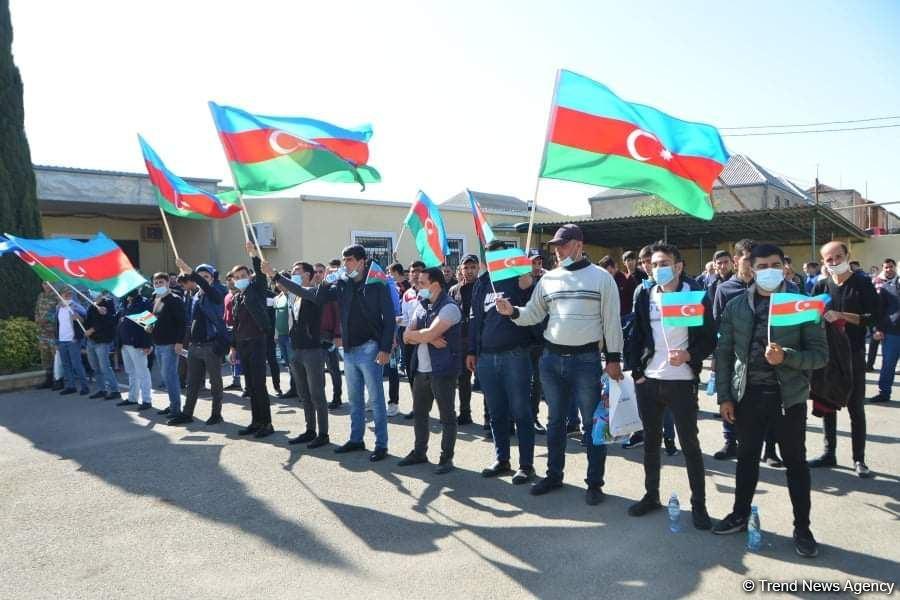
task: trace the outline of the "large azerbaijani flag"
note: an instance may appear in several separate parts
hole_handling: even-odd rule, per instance
[[[369,156],[368,142],[373,132],[369,126],[347,129],[323,121],[300,117],[280,117],[256,115],[237,108],[220,106],[210,101],[209,106],[237,186],[243,193],[262,194],[287,189],[314,179],[347,183],[359,183],[364,188],[366,183],[380,182],[380,174],[367,164]]]
[[[230,217],[241,210],[236,192],[227,192],[218,196],[189,184],[168,170],[154,150],[139,134],[138,139],[143,155],[148,174],[160,207],[169,214],[181,217],[198,219],[209,218],[219,219]]]
[[[665,292],[661,294],[661,319],[663,327],[691,327],[703,325],[705,309],[703,303],[703,299],[706,294],[706,291],[689,291],[685,292]]]
[[[130,291],[146,283],[146,279],[133,267],[129,259],[118,245],[101,232],[89,241],[83,242],[66,238],[40,239],[25,239],[6,234],[8,241],[0,245],[0,252],[12,252],[32,268],[43,281],[58,281],[95,290],[105,290],[120,298]]]
[[[439,266],[443,264],[449,251],[449,246],[443,220],[437,207],[424,192],[419,191],[417,197],[404,221],[404,225],[408,227],[415,239],[416,245],[420,255],[427,268]]]
[[[729,157],[717,129],[709,125],[680,120],[651,107],[622,100],[604,85],[569,71],[561,70],[559,76],[553,102],[545,152],[540,172],[541,177],[566,180],[608,187],[630,189],[656,195],[688,214],[703,219],[711,219],[714,213],[709,198],[713,184],[723,169]]]
[[[773,327],[797,325],[808,322],[818,323],[831,299],[828,294],[823,294],[813,297],[791,293],[776,293],[771,295],[769,324]]]
[[[475,230],[484,250],[495,238],[493,231],[483,214],[481,209],[470,190],[466,189],[467,194],[473,216]]]
[[[491,281],[495,283],[504,280],[529,274],[532,270],[532,263],[521,248],[510,248],[494,251],[486,251],[485,260]]]

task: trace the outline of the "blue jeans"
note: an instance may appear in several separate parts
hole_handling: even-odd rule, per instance
[[[533,425],[534,417],[531,404],[531,363],[528,348],[498,353],[482,353],[478,358],[476,370],[488,407],[495,448],[496,461],[505,462],[510,461],[510,419],[515,420],[519,446],[519,464],[520,468],[533,467],[535,429]]]
[[[79,386],[82,389],[88,389],[88,384],[81,356],[81,340],[75,340],[68,342],[58,342],[58,349],[63,367],[63,377],[66,389],[74,389]]]
[[[105,390],[109,393],[118,393],[118,383],[112,368],[109,358],[111,343],[100,343],[87,340],[87,351],[89,356],[93,358],[93,363],[96,364],[98,390]]]
[[[181,412],[181,396],[180,381],[178,373],[178,358],[175,352],[174,345],[159,345],[155,347],[155,352],[160,363],[160,371],[163,382],[168,392],[169,400],[170,417],[178,416]]]
[[[282,362],[284,366],[290,368],[292,353],[291,340],[289,335],[278,335],[277,344],[279,349]]]
[[[895,378],[898,359],[900,356],[900,334],[885,334],[882,344],[882,364],[878,381],[879,391],[879,396],[885,399],[890,399],[891,393]]]
[[[591,423],[595,409],[600,400],[602,367],[599,352],[562,355],[545,350],[540,361],[540,374],[545,397],[549,408],[549,421],[547,429],[548,463],[547,478],[562,482],[564,473],[566,442],[566,418],[573,403],[577,403],[581,413],[582,422]],[[588,443],[586,449],[588,457],[587,483],[589,487],[603,487],[607,446]]]
[[[344,361],[350,406],[351,427],[350,442],[363,442],[365,431],[365,404],[364,387],[368,392],[369,398],[373,408],[375,428],[376,448],[388,448],[387,418],[383,384],[383,367],[375,362],[379,351],[377,342],[371,340],[357,347],[344,349]]]

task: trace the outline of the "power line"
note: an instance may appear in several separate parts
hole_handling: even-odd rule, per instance
[[[723,137],[767,136],[803,134],[817,133],[838,132],[883,129],[900,127],[900,123],[896,124],[846,128],[820,129],[792,131],[765,132],[755,133],[742,133],[722,134]]]
[[[792,124],[770,125],[761,125],[737,127],[720,127],[719,130],[737,130],[760,129],[786,128],[799,127],[806,127],[830,125],[860,123],[878,121],[900,119],[900,115],[894,116],[886,116],[861,119],[837,121],[810,123]]]

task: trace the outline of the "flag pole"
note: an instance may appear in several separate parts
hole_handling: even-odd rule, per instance
[[[741,209],[745,210],[749,210],[748,208],[741,200],[736,194],[731,187],[726,184],[719,174],[716,178],[719,183],[728,191],[730,195],[737,203]],[[712,189],[710,192],[710,202],[712,207],[712,198],[713,200]]]
[[[254,230],[249,212],[243,198],[243,193],[239,191],[238,194],[239,201],[246,215],[249,231],[253,242],[256,247],[260,260],[264,260],[264,256],[260,246],[258,240],[255,230]]]
[[[180,260],[175,241],[170,228],[164,209],[160,205],[159,208],[166,231],[173,249],[173,253],[176,259],[176,260]]]
[[[64,304],[68,309],[69,303],[61,295],[59,291],[49,282],[45,282],[51,289],[58,298],[62,304]],[[80,319],[75,319],[75,321],[81,328],[84,333],[86,333],[86,329]],[[70,285],[72,289],[81,295],[74,287]]]
[[[407,229],[405,221],[404,221],[397,239],[393,255],[395,260],[398,260],[400,243],[402,240],[404,234]]]
[[[241,226],[246,243],[250,241],[249,234],[247,229],[248,227],[245,213],[243,207],[240,212]]]
[[[537,202],[537,198],[541,175],[541,170],[545,162],[550,135],[554,122],[553,102],[557,95],[558,88],[561,74],[561,70],[557,69],[550,109],[548,115],[546,132],[535,187],[534,195],[531,207],[525,252],[527,257],[530,247]]]
[[[769,297],[770,301],[769,302],[768,318],[767,323],[767,346],[770,346],[772,342],[771,339],[771,330],[772,332],[771,323],[772,309],[773,303],[773,299],[771,295]]]

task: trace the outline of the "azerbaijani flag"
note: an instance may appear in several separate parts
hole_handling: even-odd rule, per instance
[[[706,294],[706,291],[689,291],[685,292],[665,292],[660,295],[662,308],[661,320],[664,327],[690,327],[703,325],[705,309],[703,303],[703,299]]]
[[[139,141],[150,180],[161,208],[168,213],[180,217],[199,219],[208,218],[220,219],[229,217],[242,210],[238,203],[237,192],[228,192],[218,196],[189,184],[168,170],[157,154],[142,136],[138,135]]]
[[[615,188],[625,188],[656,195],[690,215],[709,220],[715,213],[708,199],[714,182],[723,169],[729,157],[717,129],[709,125],[680,120],[651,107],[622,100],[604,85],[569,71],[560,70],[554,97],[544,157],[540,172],[541,177],[566,180]]]
[[[67,238],[35,239],[20,238],[7,234],[8,241],[0,246],[0,250],[14,253],[34,270],[43,281],[59,281],[76,286],[80,285],[95,290],[105,290],[120,298],[130,291],[146,283],[146,279],[136,270],[120,247],[102,233],[98,233],[95,237],[85,243]]]
[[[493,251],[487,251],[485,259],[491,281],[495,283],[504,280],[529,274],[532,270],[532,263],[521,248],[510,248]]]
[[[486,248],[495,238],[493,231],[483,214],[480,207],[474,197],[470,190],[466,190],[474,220],[474,224],[475,230],[483,248]]]
[[[361,184],[364,190],[366,183],[381,181],[380,173],[366,164],[369,157],[368,142],[373,132],[369,126],[347,129],[318,120],[300,117],[279,117],[255,115],[237,108],[220,106],[210,101],[209,106],[237,186],[243,192],[261,194],[287,189],[311,180],[321,178],[327,181]]]
[[[126,317],[138,325],[144,328],[148,327],[154,324],[157,320],[154,314],[146,310],[138,314],[126,315]]]
[[[823,294],[813,297],[791,293],[776,293],[771,295],[769,325],[773,327],[797,325],[808,322],[818,323],[825,311],[826,306],[831,299],[828,294]]]
[[[366,285],[371,284],[380,284],[387,285],[387,274],[379,264],[373,259],[370,264],[370,265],[365,282]]]
[[[408,227],[415,239],[417,248],[427,268],[439,266],[445,262],[445,258],[449,251],[449,246],[443,221],[437,206],[420,190],[417,197],[404,221],[404,225]]]

